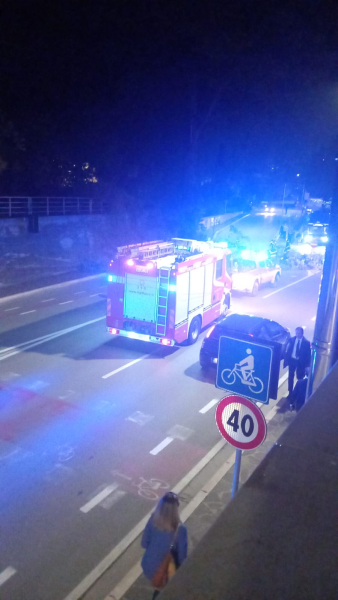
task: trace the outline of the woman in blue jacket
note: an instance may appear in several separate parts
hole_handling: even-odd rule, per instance
[[[145,576],[152,581],[155,589],[153,599],[155,599],[168,580],[172,577],[176,570],[187,557],[187,528],[181,523],[178,510],[179,504],[178,496],[172,492],[168,492],[159,502],[154,512],[151,516],[145,528],[143,535],[141,544],[145,551],[142,561],[142,566]],[[164,569],[166,572],[163,578],[162,574]]]

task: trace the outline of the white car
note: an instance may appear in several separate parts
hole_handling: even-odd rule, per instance
[[[260,286],[268,283],[275,287],[280,279],[281,269],[279,265],[275,265],[269,260],[261,260],[259,261],[253,258],[247,259],[239,258],[234,264],[232,275],[232,290],[249,293],[253,296],[256,296]]]

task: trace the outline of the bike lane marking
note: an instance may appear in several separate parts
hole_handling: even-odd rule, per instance
[[[119,487],[119,484],[115,483],[113,483],[102,490],[88,502],[80,508],[80,512],[87,513],[93,508],[99,504],[113,492]]]
[[[12,567],[7,567],[6,569],[1,572],[0,573],[0,586],[2,585],[11,577],[18,571]]]
[[[79,600],[100,577],[111,566],[142,533],[154,509],[151,509],[141,520],[101,561],[63,600]],[[181,479],[179,483],[172,488],[173,493],[179,494],[204,468],[221,450],[227,444],[223,438]]]
[[[151,449],[150,454],[155,455],[156,455],[162,450],[170,444],[174,439],[173,437],[166,437],[165,439],[152,450]]]
[[[196,495],[192,499],[181,512],[181,517],[182,523],[186,521],[202,503],[218,484],[232,467],[234,465],[236,453],[234,452],[216,472]],[[108,595],[103,600],[121,600],[125,594],[137,580],[139,576],[143,573],[141,565],[141,560],[139,560],[126,574]],[[278,410],[277,404],[264,416],[267,422],[272,421]],[[285,373],[279,380],[278,387],[281,387],[288,377],[288,373]],[[69,596],[66,600],[76,600],[76,597]],[[179,493],[174,487],[173,492]],[[258,402],[257,406],[264,404]]]

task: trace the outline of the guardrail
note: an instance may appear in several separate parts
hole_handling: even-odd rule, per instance
[[[30,216],[34,215],[39,216],[81,215],[90,214],[100,214],[106,211],[106,203],[101,200],[97,199],[82,197],[34,197],[12,196],[0,196],[0,218],[9,218]]]

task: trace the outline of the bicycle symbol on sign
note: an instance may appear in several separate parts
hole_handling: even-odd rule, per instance
[[[263,382],[257,377],[253,377],[254,369],[254,357],[250,348],[245,351],[249,355],[241,361],[235,365],[233,369],[224,369],[221,374],[222,379],[225,384],[230,386],[234,384],[237,378],[239,378],[242,384],[247,385],[250,390],[254,393],[258,394],[263,391],[264,387]]]

